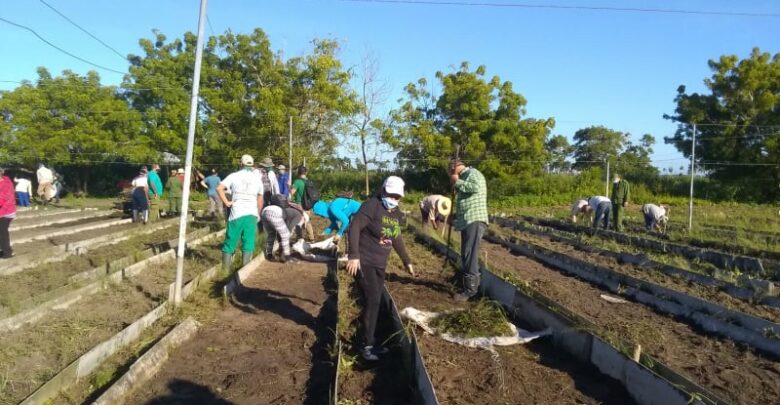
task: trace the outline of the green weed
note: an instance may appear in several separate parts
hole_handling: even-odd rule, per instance
[[[488,336],[506,336],[511,334],[506,314],[500,304],[491,300],[482,299],[475,305],[467,309],[445,313],[440,315],[432,320],[431,326],[442,332],[448,333],[452,335],[470,338]]]

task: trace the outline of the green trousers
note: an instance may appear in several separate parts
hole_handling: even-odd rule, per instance
[[[169,206],[168,208],[168,212],[171,213],[180,213],[182,198],[180,197],[168,197]]]
[[[613,203],[612,208],[613,222],[614,230],[622,232],[624,228],[623,225],[623,220],[624,208],[622,203]]]
[[[236,251],[240,239],[242,246],[242,251],[250,253],[254,252],[257,227],[257,218],[253,215],[246,215],[228,222],[225,234],[225,240],[222,248],[222,252],[232,254]]]
[[[159,198],[151,197],[150,197],[149,220],[151,222],[157,221],[160,217],[160,202]]]

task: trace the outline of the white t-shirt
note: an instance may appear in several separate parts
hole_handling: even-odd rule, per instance
[[[31,182],[30,180],[23,178],[17,178],[19,179],[15,179],[15,180],[17,184],[15,188],[16,193],[17,192],[32,193],[32,189]]]
[[[259,217],[257,202],[257,198],[262,195],[264,191],[261,177],[252,171],[244,170],[240,170],[227,176],[221,183],[226,189],[230,191],[232,204],[229,221],[248,215]]]
[[[134,178],[131,183],[134,188],[137,187],[147,187],[148,189],[148,180],[146,176],[139,176],[135,178]]]
[[[44,166],[44,167],[39,168],[36,173],[37,175],[38,183],[49,183],[53,182],[53,172],[49,169]]]
[[[591,197],[588,201],[588,203],[593,210],[595,211],[599,204],[603,202],[610,202],[610,199],[606,197],[602,196],[593,196],[595,197]]]
[[[651,215],[655,220],[659,220],[666,215],[666,210],[663,208],[654,204],[648,204],[643,205],[642,209],[642,213]]]

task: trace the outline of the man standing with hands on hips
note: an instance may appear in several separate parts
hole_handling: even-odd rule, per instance
[[[450,180],[456,192],[456,199],[453,225],[461,234],[461,250],[462,266],[460,274],[463,284],[463,291],[453,296],[456,301],[467,301],[478,293],[480,281],[479,253],[481,240],[487,227],[488,220],[487,201],[487,191],[486,182],[483,174],[473,167],[467,167],[462,160],[453,160],[450,165]]]

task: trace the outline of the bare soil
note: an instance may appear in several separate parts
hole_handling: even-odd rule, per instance
[[[660,272],[642,268],[631,264],[619,263],[615,258],[603,256],[596,253],[585,252],[567,243],[557,242],[550,239],[512,230],[491,224],[490,229],[500,235],[511,235],[523,241],[537,245],[576,258],[646,281],[650,282],[706,300],[722,305],[727,308],[753,315],[776,323],[780,321],[780,308],[754,304],[735,298],[716,288],[690,282],[681,278],[666,275]]]
[[[748,349],[738,346],[732,341],[703,335],[688,325],[657,313],[645,306],[632,302],[621,304],[612,304],[601,298],[600,294],[611,294],[584,281],[566,275],[526,257],[514,255],[502,246],[483,241],[481,250],[487,252],[490,267],[500,273],[511,274],[565,307],[597,325],[608,333],[641,345],[644,351],[726,399],[736,404],[776,403],[780,395],[780,363],[764,358]]]
[[[335,321],[335,293],[327,281],[325,264],[303,263],[294,266],[276,263],[265,263],[246,283],[246,288],[237,293],[213,321],[204,325],[194,338],[171,353],[171,357],[154,378],[127,398],[126,403],[169,404],[318,404],[327,403],[335,371],[333,360],[327,349],[333,345]]]
[[[632,404],[632,400],[620,384],[590,367],[562,354],[543,338],[528,344],[497,348],[498,361],[494,360],[488,351],[472,349],[446,342],[434,336],[425,335],[418,330],[420,348],[439,400],[443,404]],[[423,246],[406,236],[405,241],[419,276],[413,278],[404,270],[398,257],[392,254],[387,276],[387,284],[400,309],[409,305],[422,310],[438,311],[464,307],[473,303],[458,304],[450,297],[454,290],[450,281],[455,269],[450,265],[444,266],[443,258],[432,253]]]

